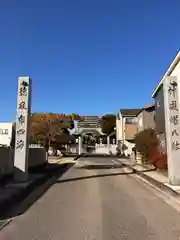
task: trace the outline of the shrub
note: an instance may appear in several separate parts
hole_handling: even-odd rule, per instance
[[[152,149],[157,149],[159,145],[159,142],[156,131],[150,128],[148,128],[136,134],[135,139],[136,150],[141,153],[142,157],[142,162],[146,164],[149,158],[149,153],[150,153]]]

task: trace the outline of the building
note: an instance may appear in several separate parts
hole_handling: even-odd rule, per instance
[[[137,127],[138,132],[143,131],[143,130],[149,128],[153,128],[154,130],[155,126],[155,105],[148,105],[150,106],[146,106],[143,108],[141,110],[137,115],[137,125],[138,123]]]
[[[154,100],[155,104],[155,127],[157,132],[158,132],[161,144],[163,151],[166,151],[166,143],[165,124],[165,118],[164,99],[163,84],[166,77],[169,76],[176,76],[180,81],[180,52],[178,52],[178,53],[171,64],[159,83],[153,92],[152,96]],[[179,87],[178,91],[180,91],[180,84],[177,86]]]
[[[0,123],[0,145],[6,146],[10,146],[12,137],[12,131],[13,123],[3,122],[5,123]]]
[[[78,128],[99,128],[100,126],[100,117],[98,116],[83,116],[81,120],[78,121]]]
[[[118,146],[120,150],[122,152],[124,147],[127,151],[129,155],[130,154],[132,153],[132,149],[134,146],[134,139],[136,132],[137,134],[138,129],[137,114],[142,110],[140,109],[120,109],[120,110],[117,115],[116,122],[116,137]]]
[[[142,110],[140,109],[122,109],[118,112],[117,116],[116,125],[116,132],[117,136],[116,136],[118,141],[122,141],[125,140],[129,141],[133,141],[134,137],[137,132],[137,114]]]
[[[167,76],[175,76],[179,78],[180,80],[180,52],[179,52],[171,64],[166,72],[157,86],[153,92],[152,97],[154,98],[155,106],[155,123],[157,132],[161,134],[164,133],[165,133],[165,118],[164,103],[163,84],[164,81]]]
[[[94,134],[99,136],[100,135],[105,135],[101,132],[100,121],[100,117],[98,116],[83,116],[81,120],[78,121],[76,133],[75,134],[84,136],[86,134]]]

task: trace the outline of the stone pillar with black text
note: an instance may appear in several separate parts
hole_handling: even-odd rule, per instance
[[[179,100],[180,102],[180,84],[178,81],[177,77],[173,76],[170,76],[165,79],[163,86],[164,98],[165,123],[166,135],[167,157],[168,165],[168,171],[169,183],[172,185],[180,185],[180,108],[179,110],[180,105]]]
[[[28,180],[28,168],[29,146],[29,119],[31,111],[31,79],[28,77],[19,77],[18,80],[18,87],[17,102],[17,106],[16,127],[15,145],[14,164],[15,169],[14,176],[14,177],[16,181],[23,182]]]

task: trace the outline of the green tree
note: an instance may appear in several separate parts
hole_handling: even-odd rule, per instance
[[[101,119],[100,123],[102,132],[107,135],[111,134],[114,130],[116,126],[116,116],[111,114],[106,114],[108,115],[104,115]]]

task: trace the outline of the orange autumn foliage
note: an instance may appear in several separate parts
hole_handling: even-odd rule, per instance
[[[49,142],[55,141],[57,135],[61,135],[62,129],[71,128],[73,127],[73,124],[72,117],[64,114],[46,113],[35,113],[33,114],[32,115],[30,121],[31,122],[30,127],[31,138],[31,142],[42,142],[44,143],[48,141]]]
[[[49,113],[32,113],[30,119],[30,130],[29,128],[30,136],[30,143],[41,143],[44,145],[53,141],[54,142],[58,142],[62,144],[66,144],[69,140],[71,138],[68,133],[68,131],[63,131],[66,129],[72,129],[74,126],[74,120],[78,120],[82,117],[77,114],[73,114],[69,115],[65,114]],[[12,146],[14,146],[15,142],[15,124],[14,122],[13,131],[12,142]]]

